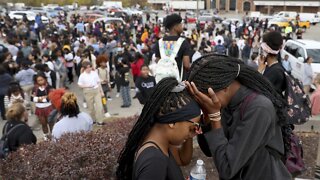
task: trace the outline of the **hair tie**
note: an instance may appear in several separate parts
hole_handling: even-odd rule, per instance
[[[175,93],[182,92],[186,87],[185,82],[181,81],[183,82],[178,83],[178,85],[174,87],[171,91],[171,92]]]
[[[236,77],[237,78],[239,76],[240,72],[240,64],[238,64],[238,71]]]

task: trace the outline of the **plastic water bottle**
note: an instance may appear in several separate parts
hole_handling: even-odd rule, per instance
[[[190,176],[190,180],[205,180],[206,178],[206,171],[205,169],[203,160],[197,160],[197,164],[191,169]]]

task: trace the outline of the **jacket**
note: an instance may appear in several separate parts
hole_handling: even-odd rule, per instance
[[[1,82],[0,80],[0,95],[4,96],[5,94],[6,96],[9,86],[10,82],[14,79],[7,73],[6,73],[2,75],[0,75]]]
[[[8,140],[9,150],[11,151],[15,151],[23,144],[35,144],[37,140],[30,127],[25,123],[21,121],[13,120],[9,120],[4,126],[2,134],[3,133],[8,132],[10,129],[19,124],[25,124],[22,126],[18,127],[14,130],[8,135]]]
[[[240,111],[241,105],[247,96],[254,92],[243,85],[241,87],[231,100],[228,106],[222,110],[222,118],[221,122],[223,128],[218,129],[214,129],[206,133],[202,137],[198,137],[198,141],[201,148],[206,151],[209,149],[212,155],[221,180],[242,180],[240,179],[249,180],[290,180],[291,176],[280,158],[276,157],[270,153],[270,149],[279,153],[280,154],[284,154],[284,148],[281,131],[281,127],[277,123],[277,117],[275,109],[271,101],[263,95],[258,95],[248,103],[244,109],[242,109],[242,115],[240,115]],[[205,137],[205,142],[202,138],[204,137]],[[204,145],[208,142],[208,146]]]

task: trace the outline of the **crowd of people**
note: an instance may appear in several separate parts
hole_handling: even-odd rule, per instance
[[[104,119],[111,116],[106,101],[122,96],[122,108],[130,108],[132,104],[131,87],[135,87],[135,96],[143,106],[141,115],[130,133],[119,158],[117,173],[118,179],[184,179],[179,166],[189,164],[192,156],[193,137],[198,136],[199,143],[205,154],[213,157],[221,179],[292,179],[280,158],[273,154],[284,155],[286,151],[284,138],[287,134],[281,132],[281,125],[284,121],[282,95],[286,88],[285,83],[284,71],[290,72],[292,68],[287,57],[279,60],[279,52],[284,41],[292,37],[291,32],[283,36],[279,28],[268,26],[268,22],[249,18],[245,15],[243,26],[239,22],[231,23],[228,27],[217,28],[214,22],[208,22],[202,27],[199,21],[190,34],[184,25],[182,17],[176,13],[167,16],[162,24],[152,20],[148,15],[145,20],[142,16],[124,17],[126,24],[97,22],[93,24],[84,22],[83,17],[79,15],[71,15],[70,19],[62,18],[44,25],[39,14],[34,21],[28,21],[25,17],[22,21],[10,20],[8,16],[0,18],[0,29],[2,38],[8,42],[8,47],[2,50],[0,68],[0,107],[2,120],[8,120],[3,132],[5,134],[17,124],[23,124],[24,139],[11,134],[9,140],[17,142],[9,148],[13,151],[21,144],[36,143],[36,139],[26,122],[30,114],[35,114],[41,124],[45,140],[58,139],[66,132],[88,131],[92,130],[93,124],[104,125]],[[174,60],[180,79],[159,76],[170,72],[161,72],[156,64],[165,60],[165,56]],[[88,109],[88,114],[80,111],[76,94],[67,91],[72,84],[82,89],[84,100],[82,105]],[[311,66],[312,58],[307,58],[306,65],[305,91],[309,92],[313,79]],[[318,101],[320,93],[315,93],[314,101]],[[243,102],[249,103],[243,108]]]

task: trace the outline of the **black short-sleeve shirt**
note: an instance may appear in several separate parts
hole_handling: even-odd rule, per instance
[[[275,89],[278,93],[282,95],[282,92],[285,91],[286,87],[286,81],[284,73],[284,69],[283,69],[281,64],[280,63],[276,63],[270,67],[266,67],[265,72],[264,70],[263,76],[267,78],[273,85]]]
[[[184,180],[183,174],[182,174],[181,170],[177,164],[171,153],[169,153],[169,157],[163,154],[161,150],[153,146],[150,146],[145,149],[141,152],[134,165],[133,170],[133,180]]]

